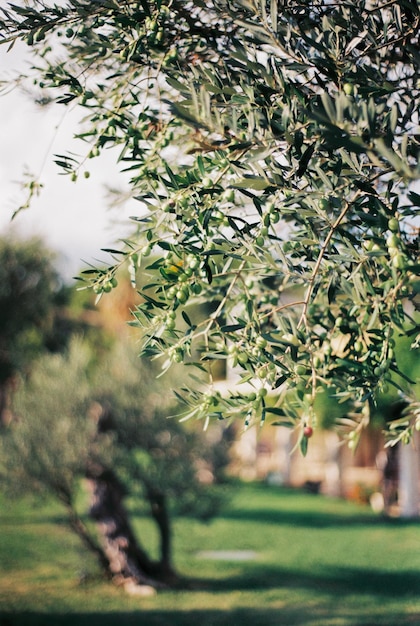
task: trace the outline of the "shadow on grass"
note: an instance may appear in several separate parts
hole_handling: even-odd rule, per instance
[[[348,568],[342,567],[330,568],[323,573],[318,572],[312,576],[280,568],[272,568],[265,566],[251,568],[248,564],[246,572],[237,577],[219,580],[204,580],[186,581],[186,588],[214,593],[223,592],[248,591],[264,591],[285,588],[305,589],[333,595],[364,594],[398,598],[411,596],[418,597],[418,591],[420,587],[420,573],[409,571],[385,572],[363,568]]]
[[[375,526],[384,528],[389,527],[402,527],[414,525],[420,526],[418,519],[411,519],[391,518],[368,513],[359,515],[343,515],[309,509],[305,511],[291,511],[276,509],[239,510],[224,511],[218,515],[217,519],[264,524],[280,525],[304,528],[335,528],[340,527]],[[66,515],[45,515],[41,517],[30,517],[22,519],[21,517],[11,517],[6,520],[6,525],[23,526],[49,523],[58,526],[69,527],[69,521]],[[143,510],[139,511],[135,510],[130,512],[132,519],[150,519]],[[86,522],[90,519],[88,515],[81,515],[82,519]]]
[[[420,613],[403,616],[399,613],[389,612],[380,617],[376,614],[374,618],[368,612],[362,611],[357,615],[340,610],[337,615],[332,615],[320,607],[285,606],[274,609],[254,608],[227,610],[201,610],[197,609],[189,611],[181,610],[162,611],[158,610],[142,610],[122,612],[49,614],[43,613],[18,613],[0,614],[0,626],[198,626],[238,626],[302,626],[309,625],[320,626],[333,626],[338,623],[350,626],[412,626],[419,623]]]
[[[213,594],[212,609],[142,609],[142,598],[138,599],[138,609],[112,612],[17,612],[0,612],[0,626],[198,626],[280,626],[375,626],[411,626],[420,623],[420,612],[411,615],[384,608],[383,614],[370,614],[365,602],[360,601],[360,610],[354,609],[354,599],[351,603],[353,608],[350,613],[345,604],[346,596],[358,595],[377,596],[376,608],[382,605],[381,599],[403,598],[407,600],[417,598],[420,585],[420,575],[409,571],[387,573],[359,568],[333,568],[312,576],[294,572],[286,569],[255,565],[239,576],[218,580],[185,580],[183,586],[168,594]],[[250,607],[227,610],[217,609],[219,594],[269,591],[271,598],[277,589],[279,597],[276,607]],[[294,604],[283,599],[289,594],[281,593],[282,589],[306,590],[310,599],[306,605],[301,599]],[[314,596],[320,599],[313,603]],[[160,592],[164,597],[167,592]]]
[[[252,509],[244,508],[230,509],[226,507],[217,515],[217,519],[222,519],[236,521],[245,521],[278,525],[288,525],[296,527],[323,528],[332,528],[342,526],[370,526],[374,525],[383,527],[396,526],[419,525],[419,519],[410,519],[390,518],[377,515],[373,513],[369,509],[364,512],[351,514],[345,511],[339,512],[324,510],[317,510],[328,503],[329,499],[322,495],[313,495],[294,488],[283,487],[278,490],[278,507],[272,508],[257,507]],[[2,517],[2,523],[9,525],[18,525],[51,523],[60,526],[68,526],[68,517],[63,513],[39,511],[38,507],[32,504],[32,509],[24,515],[5,512]],[[130,517],[140,519],[144,517],[150,519],[147,510],[143,507],[134,506],[129,508]],[[257,484],[252,488],[256,495],[268,492],[272,498],[275,488],[264,484]],[[289,510],[290,500],[306,497],[306,509]],[[90,518],[86,514],[81,516],[85,521]],[[285,504],[284,509],[281,502]],[[344,501],[339,500],[340,504]]]
[[[308,507],[308,510],[302,511],[292,511],[277,509],[239,510],[225,511],[219,515],[219,518],[236,521],[245,521],[278,525],[285,525],[297,527],[312,528],[326,528],[343,527],[344,523],[346,527],[365,526],[371,526],[388,527],[393,526],[400,527],[414,525],[419,525],[419,521],[411,519],[391,518],[369,513],[349,515],[349,514],[342,515],[332,512],[315,511]]]

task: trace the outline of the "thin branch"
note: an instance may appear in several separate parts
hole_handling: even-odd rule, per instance
[[[321,248],[311,276],[304,300],[303,309],[297,327],[298,328],[305,322],[308,306],[313,293],[316,278],[319,272],[320,267],[330,242],[338,227],[345,217],[355,199],[362,194],[358,191],[351,202],[346,201],[345,205],[340,214],[335,221],[329,231]]]

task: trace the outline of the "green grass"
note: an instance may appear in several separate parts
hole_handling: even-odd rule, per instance
[[[206,525],[189,519],[177,519],[175,525],[175,561],[180,573],[189,577],[190,588],[177,591],[164,591],[151,598],[134,598],[101,581],[90,556],[85,554],[67,527],[60,509],[51,503],[32,507],[24,500],[12,504],[1,500],[0,527],[0,626],[7,626],[169,626],[297,626],[400,626],[420,623],[420,535],[418,523],[386,520],[374,515],[366,508],[340,501],[262,485],[244,485],[235,488],[233,500],[223,515]],[[198,558],[197,554],[204,550],[253,550],[257,558],[247,561],[221,561]],[[156,538],[152,524],[136,513],[135,526],[142,543],[155,551]]]

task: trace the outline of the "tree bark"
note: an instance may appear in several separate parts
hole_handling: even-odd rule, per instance
[[[168,512],[166,498],[164,494],[151,488],[147,487],[147,496],[151,509],[151,513],[158,527],[160,536],[160,566],[161,574],[167,581],[172,578],[176,578],[171,562],[172,546],[171,528],[169,514]]]
[[[165,575],[161,563],[152,561],[139,543],[130,525],[127,512],[123,504],[124,488],[112,470],[101,467],[90,468],[87,478],[90,484],[91,494],[91,502],[90,515],[96,522],[102,541],[104,553],[108,561],[110,574],[115,582],[124,586],[130,584],[155,589],[165,587]]]
[[[0,427],[8,426],[13,417],[10,408],[11,391],[14,385],[14,381],[12,378],[8,378],[5,380],[0,381]]]
[[[67,506],[70,526],[71,528],[79,537],[88,550],[95,555],[101,570],[107,578],[111,578],[110,563],[105,553],[99,545],[97,544],[80,518],[71,506]]]

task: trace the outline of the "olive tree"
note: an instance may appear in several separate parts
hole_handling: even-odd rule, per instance
[[[83,545],[95,558],[103,573],[119,585],[159,587],[175,584],[180,578],[173,565],[172,520],[174,515],[190,515],[202,520],[208,520],[217,514],[224,499],[224,491],[211,485],[215,480],[202,480],[203,472],[209,478],[214,476],[214,454],[224,443],[213,443],[200,432],[193,432],[168,416],[176,411],[173,395],[164,393],[165,383],[158,379],[150,367],[145,367],[130,346],[120,344],[98,365],[87,343],[73,336],[67,352],[59,354],[44,354],[34,363],[29,379],[18,386],[13,403],[14,418],[0,437],[0,484],[7,494],[15,497],[27,493],[46,494],[60,502],[66,512],[69,526],[79,537]],[[141,523],[136,531],[124,500],[130,494],[156,524],[158,543],[156,551],[144,544]],[[87,522],[87,512],[96,525]]]
[[[244,417],[246,424],[263,421],[267,417],[298,430],[303,453],[316,422],[313,405],[319,387],[329,387],[338,398],[354,402],[355,411],[344,425],[350,447],[355,447],[361,428],[367,423],[377,393],[390,383],[408,392],[411,382],[400,371],[394,352],[395,335],[409,335],[413,349],[418,348],[418,265],[419,149],[419,7],[413,0],[331,2],[327,0],[277,2],[261,0],[155,0],[104,0],[99,2],[34,0],[2,9],[0,26],[3,43],[12,47],[18,39],[28,43],[35,57],[28,76],[45,101],[82,106],[85,116],[76,134],[86,148],[56,156],[57,165],[74,180],[90,173],[86,161],[113,147],[122,169],[132,177],[126,195],[139,201],[123,245],[112,251],[114,263],[85,272],[84,281],[100,295],[114,287],[117,268],[126,263],[143,299],[133,316],[143,342],[143,354],[161,360],[164,370],[174,362],[195,362],[208,378],[200,393],[186,384],[178,392],[189,406],[185,415],[210,418]],[[237,369],[239,384],[229,395],[220,395],[214,386],[213,363],[224,359]],[[392,442],[408,437],[419,420],[414,412],[391,426]],[[188,315],[187,305],[211,301],[214,305],[209,316]],[[271,392],[275,401],[267,403],[266,393]]]

